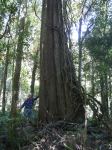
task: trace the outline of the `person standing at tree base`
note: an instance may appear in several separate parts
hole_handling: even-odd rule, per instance
[[[20,109],[21,111],[23,107],[24,109],[24,117],[27,119],[31,119],[33,114],[32,110],[35,100],[36,100],[40,97],[38,96],[34,98],[33,98],[31,94],[29,94],[28,97],[21,106]]]

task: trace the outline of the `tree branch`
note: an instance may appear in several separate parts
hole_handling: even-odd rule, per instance
[[[9,17],[8,21],[7,21],[5,29],[2,35],[0,35],[0,39],[1,39],[6,35],[4,34],[10,33],[10,28],[9,24],[11,19],[11,15],[10,13]]]
[[[34,7],[35,16],[41,21],[41,18],[37,15],[36,8],[36,2],[35,0]]]

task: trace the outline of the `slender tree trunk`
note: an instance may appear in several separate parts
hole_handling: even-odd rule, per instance
[[[92,59],[91,69],[92,69],[91,73],[92,77],[91,75],[91,79],[92,91],[91,89],[92,97],[96,96],[95,95],[95,86],[94,79],[95,81],[94,76],[95,76],[94,63]]]
[[[102,113],[104,116],[104,117],[108,118],[109,114],[108,109],[108,91],[107,78],[107,74],[105,73],[106,74],[102,74],[100,77],[100,82],[101,90],[101,94],[102,108]]]
[[[91,89],[91,94],[93,98],[95,97],[95,82],[94,81],[95,79],[94,79],[94,76],[95,76],[94,63],[92,58],[92,64],[91,64],[91,86],[92,86],[92,89]],[[95,111],[93,111],[93,119],[95,119],[96,118],[96,114]],[[94,109],[95,110],[95,109]]]
[[[0,87],[0,100],[1,98],[3,86],[3,73],[1,74]]]
[[[4,70],[4,74],[3,77],[4,75],[3,80],[3,93],[2,106],[2,112],[5,113],[6,101],[6,96],[5,98],[6,94],[6,86],[7,74],[8,70],[9,58],[9,43],[8,41],[7,50],[5,62]]]
[[[23,51],[23,47],[24,35],[25,21],[25,17],[23,17],[23,19],[22,17],[20,21],[19,32],[20,30],[18,40],[16,59],[15,70],[13,78],[12,89],[12,99],[11,110],[11,114],[14,118],[16,115],[17,104],[19,92],[19,84],[20,78],[21,66]]]
[[[109,99],[111,99],[112,97],[112,75],[111,77],[112,73],[111,69],[109,69],[109,74],[108,72],[109,80],[109,93],[108,91],[109,95]]]
[[[38,65],[38,51],[39,53],[38,49],[37,49],[35,57],[34,62],[32,73],[31,86],[30,85],[31,90],[32,91],[30,91],[33,96],[34,94],[35,79],[36,72]]]
[[[82,75],[81,77],[82,71],[82,41],[81,37],[82,27],[82,16],[79,21],[79,25],[78,38],[79,54],[79,61],[78,74],[78,80],[81,86],[81,79]]]
[[[0,98],[1,100],[1,96],[3,87],[3,79],[1,79],[0,84]]]
[[[108,87],[109,85],[109,90],[108,95],[109,93],[110,106],[109,113],[110,111],[110,116],[112,119],[112,76],[111,78],[112,70],[110,68],[109,71],[109,75],[108,73],[109,77],[109,83]]]
[[[42,21],[42,26],[40,52],[40,92],[39,113],[39,121],[42,122],[47,122],[60,120],[73,121],[78,121],[80,120],[84,121],[84,109],[83,105],[84,103],[84,99],[83,95],[80,90],[78,82],[76,81],[76,77],[72,59],[71,54],[67,47],[67,41],[66,36],[64,31],[64,27],[62,13],[62,5],[61,0],[44,0],[43,3],[43,10],[42,19],[45,18]]]

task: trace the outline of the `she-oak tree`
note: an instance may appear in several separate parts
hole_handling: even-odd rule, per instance
[[[76,78],[75,71],[74,67],[70,50],[68,49],[67,42],[67,37],[65,33],[64,18],[63,9],[64,1],[60,0],[43,0],[42,17],[41,33],[40,50],[40,92],[39,113],[39,122],[45,122],[43,123],[54,121],[62,120],[75,122],[78,121],[84,121],[85,117],[84,102],[84,95]]]

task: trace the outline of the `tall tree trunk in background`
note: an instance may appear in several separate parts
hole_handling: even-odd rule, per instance
[[[92,86],[91,90],[91,94],[94,99],[95,95],[95,73],[94,60],[92,58],[91,69],[91,88]],[[97,112],[93,111],[93,119],[97,118],[96,117],[96,113]],[[95,109],[94,108],[94,110],[95,110]]]
[[[81,36],[82,28],[82,16],[79,21],[79,26],[78,35],[78,39],[79,53],[79,60],[78,73],[78,80],[81,86],[81,79],[82,75],[81,77],[82,71],[82,40]]]
[[[102,113],[104,117],[108,118],[109,114],[109,112],[108,107],[109,109],[108,104],[108,88],[107,77],[107,73],[103,73],[105,74],[101,74],[100,79],[101,92],[101,96],[102,108]]]
[[[3,87],[3,79],[1,79],[0,84],[0,98],[1,100],[1,95]]]
[[[11,110],[11,114],[14,118],[16,115],[17,103],[18,99],[19,89],[19,84],[20,78],[21,66],[23,51],[23,47],[24,35],[25,21],[25,17],[23,17],[22,19],[21,17],[19,29],[18,46],[17,44],[16,59],[15,70],[13,78],[12,89],[12,99]]]
[[[109,91],[108,89],[109,93],[108,91],[110,103],[110,108],[109,113],[110,111],[110,116],[112,119],[112,77],[111,73],[112,75],[112,70],[110,69],[109,70],[109,74],[108,72],[109,79],[109,84],[108,82],[109,86],[108,84],[109,87]]]
[[[6,101],[6,96],[5,98],[6,90],[6,86],[7,74],[8,70],[9,58],[9,42],[8,40],[7,49],[6,56],[4,69],[3,82],[3,93],[2,106],[2,112],[5,113]]]
[[[1,96],[3,87],[3,72],[1,72],[1,76],[0,85],[0,98],[1,100]]]
[[[33,96],[34,94],[35,79],[36,72],[38,65],[38,51],[39,53],[38,49],[37,49],[35,57],[34,62],[32,73],[31,84],[30,89],[31,87],[31,91],[30,91]]]
[[[60,120],[73,121],[73,122],[78,121],[84,121],[85,117],[85,113],[83,105],[84,103],[84,97],[79,87],[79,83],[77,82],[71,54],[67,47],[67,41],[65,33],[64,28],[62,13],[62,1],[60,0],[43,0],[42,22],[41,35],[40,56],[40,91],[39,112],[39,121],[43,123],[43,122],[47,122]]]
[[[108,91],[109,95],[109,99],[111,99],[112,97],[112,70],[110,68],[108,73],[109,79],[109,93]]]

